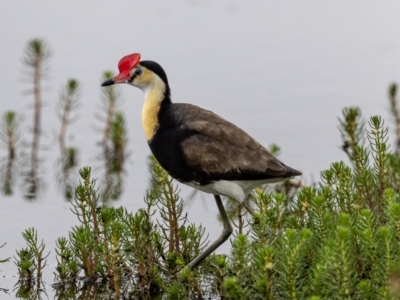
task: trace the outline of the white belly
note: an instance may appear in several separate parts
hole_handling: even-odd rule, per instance
[[[207,185],[202,186],[196,182],[191,182],[185,183],[194,188],[204,192],[218,195],[227,196],[235,199],[240,202],[243,202],[247,197],[250,192],[255,188],[261,185],[270,183],[274,183],[286,180],[291,178],[276,178],[272,179],[262,180],[242,181],[240,180],[232,181],[222,180],[211,183]]]

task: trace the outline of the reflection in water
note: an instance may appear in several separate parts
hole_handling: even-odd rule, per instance
[[[71,113],[80,106],[79,100],[81,93],[80,83],[74,79],[69,79],[65,88],[62,89],[60,93],[60,99],[58,103],[56,113],[61,122],[61,126],[58,139],[60,150],[60,157],[57,164],[60,166],[58,177],[58,183],[62,191],[63,196],[68,200],[71,200],[73,196],[73,190],[76,183],[71,175],[76,169],[78,162],[78,149],[73,147],[66,147],[66,138],[68,125],[77,120],[78,116],[71,116]]]
[[[127,139],[127,132],[125,119],[123,113],[115,110],[120,99],[120,92],[116,86],[112,85],[102,89],[102,95],[101,100],[102,104],[101,108],[102,112],[96,116],[100,121],[104,122],[103,137],[101,142],[102,150],[102,154],[100,157],[103,162],[103,177],[101,187],[101,199],[104,204],[111,200],[117,200],[120,198],[123,188],[124,165],[127,155],[126,151]],[[111,72],[105,72],[102,78],[102,82],[111,78],[115,75]]]
[[[63,299],[77,299],[81,300],[104,299],[121,299],[121,296],[116,295],[110,287],[106,285],[99,283],[80,282],[80,283],[63,286],[56,284],[52,285],[55,290],[55,295],[54,299],[60,300]],[[162,299],[160,298],[153,297],[151,298],[141,298],[144,299]],[[137,299],[135,298],[127,298],[129,299]],[[122,280],[123,281],[129,282],[126,280]],[[123,287],[128,288],[127,286]]]
[[[20,280],[15,286],[13,291],[15,292],[15,298],[20,299],[39,300],[43,299],[42,295],[46,296],[43,298],[47,299],[49,297],[48,296],[46,292],[44,283],[40,280]]]
[[[85,282],[82,281],[78,282],[74,282],[67,285],[54,284],[51,286],[55,289],[54,299],[75,299],[83,300],[102,299],[120,299],[108,286],[97,282]],[[48,297],[45,288],[45,284],[41,281],[34,281],[30,280],[24,281],[20,280],[15,286],[13,291],[15,294],[15,298],[20,299],[27,299],[34,300],[47,299]]]
[[[0,175],[0,180],[1,190],[4,195],[12,195],[17,173],[16,158],[16,146],[19,140],[18,124],[17,119],[15,112],[9,111],[4,114],[2,121],[0,125],[0,138],[3,143],[3,147],[5,147],[8,153],[4,160],[1,164]]]
[[[24,180],[23,189],[24,187],[24,198],[31,200],[36,199],[38,193],[44,186],[39,177],[40,161],[39,157],[40,139],[42,133],[41,124],[42,95],[41,82],[46,75],[47,70],[47,64],[50,57],[50,52],[45,42],[39,39],[36,39],[29,41],[25,49],[24,58],[24,63],[27,68],[26,73],[30,82],[32,79],[33,89],[27,92],[34,94],[34,116],[32,132],[33,136],[30,153],[29,154],[25,152],[25,164],[23,165],[27,170],[22,173]]]
[[[10,259],[11,258],[7,258],[5,259],[0,259],[0,263],[4,263],[9,261]],[[6,292],[8,292],[8,289],[5,289],[0,287],[0,292],[8,293]],[[5,243],[1,245],[0,246],[1,249],[6,243]]]

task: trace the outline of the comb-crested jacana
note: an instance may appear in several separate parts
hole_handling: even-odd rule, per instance
[[[223,222],[223,231],[220,237],[188,265],[191,270],[229,238],[232,232],[232,228],[219,195],[231,197],[242,203],[252,215],[253,211],[246,199],[249,194],[255,187],[268,183],[277,182],[301,175],[300,172],[283,164],[254,139],[238,127],[212,112],[191,104],[177,103],[172,103],[168,81],[166,73],[158,63],[151,61],[140,61],[140,54],[136,53],[123,57],[118,63],[119,74],[113,78],[104,82],[101,86],[107,86],[119,83],[126,83],[139,88],[144,92],[145,98],[142,110],[142,124],[146,138],[152,152],[159,163],[173,178],[198,190],[213,194]]]

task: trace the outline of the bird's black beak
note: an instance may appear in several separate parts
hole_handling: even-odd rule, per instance
[[[108,86],[121,83],[128,83],[130,79],[131,75],[130,75],[129,71],[123,71],[116,76],[112,78],[107,80],[100,85],[103,86]]]
[[[101,86],[105,87],[103,86],[109,86],[115,84],[115,82],[113,78],[111,79],[109,79],[102,83]]]

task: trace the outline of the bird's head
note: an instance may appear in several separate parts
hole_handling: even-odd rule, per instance
[[[165,89],[169,90],[167,77],[165,72],[159,64],[155,62],[151,61],[140,61],[140,53],[134,53],[129,55],[125,56],[120,60],[118,64],[119,74],[113,78],[106,81],[102,83],[102,86],[108,86],[119,83],[127,83],[131,85],[135,86],[141,89],[146,92],[148,90],[153,88],[156,84],[159,85],[162,83],[165,85]]]

